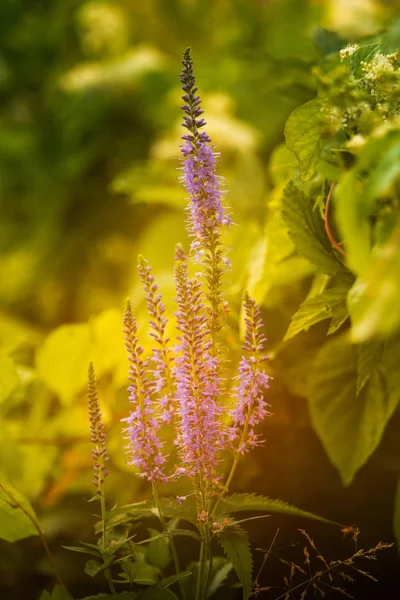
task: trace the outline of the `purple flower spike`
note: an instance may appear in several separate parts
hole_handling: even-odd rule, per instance
[[[196,93],[195,81],[192,58],[189,49],[185,51],[182,63],[183,67],[180,77],[185,94],[181,97],[185,103],[182,108],[185,114],[183,118],[183,127],[187,129],[189,133],[181,137],[185,142],[181,149],[184,160],[182,183],[190,196],[190,226],[193,233],[201,238],[208,238],[212,230],[218,226],[230,224],[231,220],[225,213],[221,200],[222,194],[220,187],[220,179],[216,173],[216,159],[218,154],[214,152],[210,144],[211,140],[207,134],[199,131],[206,123],[201,116],[204,112],[201,108],[201,99]]]
[[[125,343],[130,363],[129,374],[130,385],[128,389],[130,393],[129,399],[133,405],[133,409],[125,420],[129,426],[124,430],[127,434],[126,438],[128,442],[127,449],[131,456],[130,463],[138,469],[140,476],[146,478],[150,481],[163,481],[167,479],[164,472],[164,466],[166,458],[162,453],[162,443],[157,435],[160,425],[155,416],[154,404],[151,399],[151,386],[146,374],[147,363],[142,359],[143,349],[139,344],[137,336],[137,325],[129,302],[128,302],[123,321],[124,327]]]
[[[176,361],[175,374],[177,382],[177,393],[180,415],[178,442],[183,467],[180,468],[180,474],[185,474],[192,477],[199,476],[201,481],[211,483],[215,475],[215,470],[219,460],[219,453],[224,444],[221,419],[221,408],[216,404],[221,386],[217,359],[211,356],[206,314],[202,302],[199,278],[188,280],[187,265],[181,254],[182,260],[178,261],[176,268],[176,278],[178,307],[177,320],[180,333],[180,355]]]
[[[173,417],[173,388],[174,384],[173,380],[172,369],[173,357],[168,345],[169,340],[166,336],[165,331],[168,320],[164,315],[165,309],[159,289],[151,272],[151,268],[148,263],[143,257],[139,257],[138,273],[145,290],[151,329],[150,335],[156,343],[156,347],[153,348],[154,380],[152,383],[153,392],[157,394],[163,394],[160,402],[162,410],[162,420],[168,423],[172,421]]]
[[[90,362],[88,376],[88,404],[90,424],[91,434],[91,441],[93,445],[92,455],[94,468],[94,476],[93,483],[96,488],[98,494],[101,495],[103,483],[105,478],[108,474],[105,464],[109,459],[106,444],[106,438],[99,405],[97,390],[97,383],[93,363]]]
[[[269,387],[268,382],[270,378],[260,366],[266,358],[261,355],[266,339],[262,332],[263,325],[259,309],[255,301],[246,294],[244,302],[246,330],[243,349],[250,353],[250,357],[242,357],[239,366],[239,383],[235,390],[236,402],[236,407],[231,413],[233,421],[229,434],[230,441],[234,442],[237,452],[244,453],[263,442],[259,435],[255,433],[254,427],[262,422],[266,416],[270,414],[267,409],[268,405],[264,398],[264,393]]]

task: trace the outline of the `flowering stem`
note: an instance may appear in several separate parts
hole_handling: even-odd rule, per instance
[[[174,564],[176,574],[179,578],[178,582],[180,590],[183,600],[185,600],[186,596],[182,581],[180,577],[181,572],[180,569],[179,560],[174,541],[171,536],[170,542],[171,552]],[[167,527],[164,518],[163,514],[157,486],[156,482],[152,481],[152,487],[153,495],[159,518],[162,528],[167,532]]]
[[[48,561],[51,569],[57,582],[63,589],[70,598],[71,596],[61,578],[53,560],[46,538],[42,529],[40,525],[36,519],[15,497],[10,491],[3,486],[0,481],[0,488],[8,497],[11,501],[15,507],[17,507],[27,516],[34,526],[37,532],[47,556]]]

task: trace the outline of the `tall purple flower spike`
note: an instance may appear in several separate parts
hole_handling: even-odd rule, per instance
[[[246,332],[242,348],[251,356],[243,356],[239,364],[238,384],[235,390],[236,405],[231,414],[233,421],[229,434],[229,439],[235,444],[237,452],[244,453],[263,442],[259,435],[255,431],[255,426],[261,423],[269,413],[267,409],[268,405],[264,398],[264,393],[269,387],[268,383],[270,378],[261,367],[262,362],[267,359],[262,354],[266,339],[262,332],[263,326],[259,309],[255,301],[247,293],[244,300]]]
[[[226,214],[221,201],[222,195],[220,183],[221,179],[216,173],[216,159],[218,155],[210,144],[211,140],[205,131],[200,131],[206,123],[202,116],[201,102],[200,97],[196,94],[195,79],[193,71],[193,63],[189,49],[185,51],[182,63],[183,67],[180,77],[184,94],[182,98],[185,103],[182,107],[185,114],[183,118],[183,125],[189,132],[181,137],[185,142],[181,149],[184,158],[182,183],[190,196],[190,225],[193,235],[202,238],[209,236],[209,230],[219,226],[230,224],[231,220]]]
[[[154,404],[151,397],[151,385],[146,374],[147,362],[142,359],[143,349],[139,344],[137,336],[137,325],[129,302],[128,302],[123,321],[124,325],[125,343],[130,363],[129,374],[130,385],[128,389],[130,393],[129,397],[133,407],[129,415],[125,420],[129,426],[124,430],[128,441],[127,449],[131,457],[130,463],[138,469],[140,476],[152,481],[165,481],[164,465],[167,459],[162,452],[162,443],[158,436],[160,425],[156,417]]]
[[[199,476],[202,481],[210,484],[215,477],[215,470],[219,460],[218,455],[224,444],[221,419],[221,410],[216,401],[220,392],[220,380],[217,361],[210,353],[211,344],[207,329],[207,318],[202,302],[199,277],[188,280],[187,264],[180,250],[176,268],[176,278],[178,309],[177,318],[178,328],[180,332],[179,343],[180,356],[176,359],[175,375],[177,383],[177,398],[179,402],[180,417],[178,443],[182,464],[181,473],[190,476]]]
[[[148,311],[150,318],[151,336],[157,345],[153,349],[152,361],[154,364],[152,387],[154,394],[160,394],[160,403],[162,411],[161,418],[164,422],[168,423],[172,422],[174,409],[174,386],[172,366],[174,359],[169,344],[170,339],[166,337],[166,328],[168,320],[165,316],[165,307],[158,287],[152,274],[150,266],[144,257],[139,257],[138,273],[146,294],[146,299]]]

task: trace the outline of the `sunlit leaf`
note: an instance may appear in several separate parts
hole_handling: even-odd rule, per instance
[[[89,325],[83,324],[76,324],[74,325],[64,325],[52,332],[38,351],[37,360],[37,366],[39,375],[53,391],[57,393],[64,404],[72,403],[76,394],[85,388],[87,380],[87,370],[91,355],[91,342]]]
[[[301,305],[299,309],[293,316],[288,330],[285,336],[286,341],[300,332],[321,321],[328,318],[332,319],[328,334],[333,333],[345,322],[348,317],[347,303],[346,303],[349,284],[328,289],[321,293],[305,300]]]
[[[314,174],[320,158],[323,146],[318,119],[320,118],[321,112],[320,102],[316,99],[301,105],[292,112],[287,121],[285,127],[285,134],[286,144],[289,149],[293,151],[299,163],[301,179],[305,181],[309,180]]]
[[[283,207],[282,214],[287,227],[289,235],[293,241],[299,254],[307,259],[322,272],[333,275],[338,271],[344,269],[343,265],[335,256],[326,233],[323,220],[319,212],[313,208],[312,201],[292,183],[289,183],[284,190]]]

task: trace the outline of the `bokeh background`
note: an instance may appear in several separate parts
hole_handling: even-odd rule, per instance
[[[343,488],[310,424],[306,403],[307,365],[321,341],[320,326],[286,346],[281,344],[291,316],[304,298],[313,271],[309,263],[294,255],[282,266],[279,259],[293,255],[293,247],[275,220],[284,183],[297,173],[296,159],[283,145],[284,123],[292,110],[316,95],[311,69],[322,59],[318,43],[324,27],[347,41],[378,32],[400,15],[399,2],[380,0],[0,0],[0,365],[0,468],[35,505],[64,578],[77,596],[103,589],[84,574],[82,556],[70,554],[60,546],[93,539],[93,518],[84,498],[90,498],[92,477],[85,388],[88,361],[94,359],[100,380],[102,406],[112,455],[108,489],[110,503],[144,499],[149,489],[127,466],[121,441],[121,417],[127,416],[127,370],[121,331],[121,316],[125,298],[130,297],[145,331],[144,299],[136,274],[137,255],[142,252],[152,264],[168,305],[173,311],[172,267],[175,242],[186,242],[184,208],[187,200],[179,183],[180,105],[179,72],[182,51],[191,46],[210,135],[223,156],[220,171],[225,177],[235,223],[227,241],[233,266],[227,285],[232,307],[225,338],[237,359],[241,336],[237,324],[241,292],[246,286],[262,304],[274,381],[269,395],[274,414],[265,425],[266,446],[255,451],[240,468],[234,489],[264,493],[339,521],[360,526],[362,546],[393,540],[392,518],[400,445],[389,429],[377,453],[347,489]],[[13,544],[0,543],[0,598],[35,600],[52,579],[37,538]],[[276,551],[300,542],[296,526],[306,526],[331,559],[352,546],[337,530],[275,517],[264,526],[250,527],[256,547],[267,547],[279,525],[282,537]],[[361,589],[362,597],[386,598],[400,568],[395,548],[373,568],[381,583]]]

